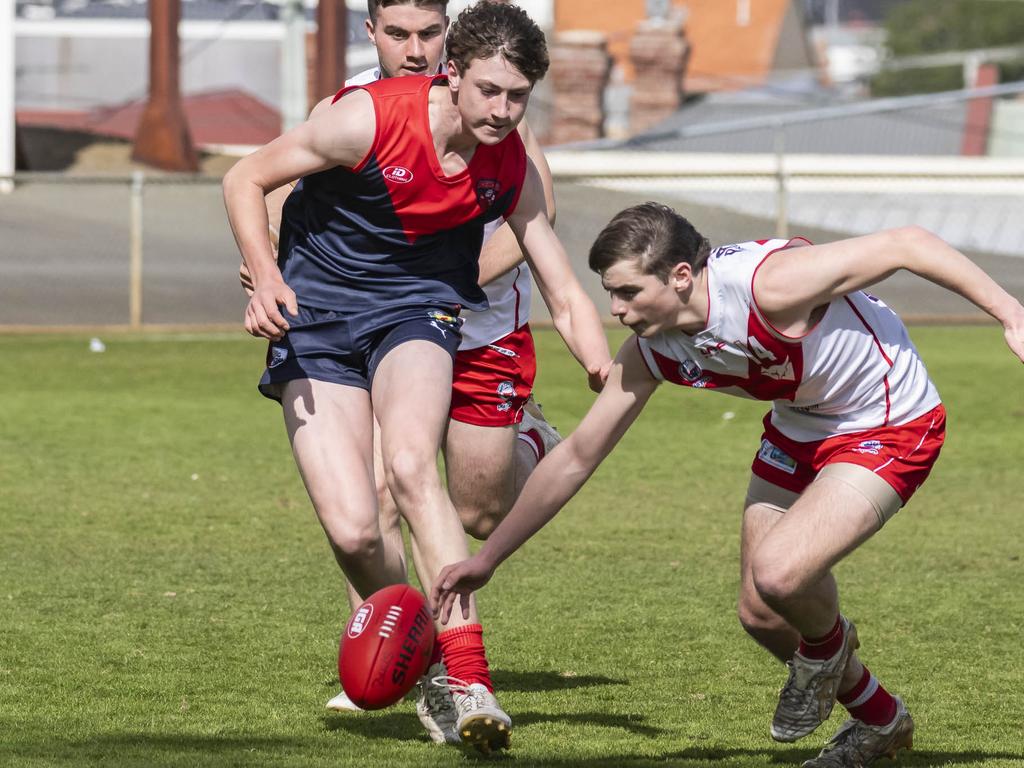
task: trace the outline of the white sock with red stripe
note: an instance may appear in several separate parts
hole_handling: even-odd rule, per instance
[[[546,452],[542,438],[537,429],[531,429],[519,432],[517,438],[527,444],[536,456],[538,462],[543,458]]]

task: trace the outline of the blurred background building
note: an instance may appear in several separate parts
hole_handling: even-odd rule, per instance
[[[819,240],[916,222],[930,228],[1004,276],[1012,291],[1024,292],[1024,225],[1017,215],[1024,178],[1024,1],[998,0],[518,0],[547,32],[553,67],[531,98],[529,122],[547,146],[559,200],[558,230],[600,306],[604,299],[581,259],[597,230],[622,206],[657,198],[694,214],[712,239],[804,234]],[[199,155],[198,175],[166,175],[132,159],[132,143],[148,100],[150,27],[147,3],[134,0],[0,0],[0,34],[14,38],[9,92],[0,86],[0,120],[16,114],[18,187],[1,161],[0,196],[0,225],[8,235],[0,246],[0,326],[29,324],[214,322],[237,318],[241,299],[232,275],[237,257],[222,211],[216,179],[242,154],[270,140],[315,100],[318,3],[314,0],[180,0],[180,110]],[[355,73],[377,61],[364,30],[365,1],[347,2],[344,72]],[[937,294],[924,294],[903,312],[965,311]],[[448,11],[454,17],[470,0],[452,0]],[[544,321],[544,308],[536,301],[534,320]]]

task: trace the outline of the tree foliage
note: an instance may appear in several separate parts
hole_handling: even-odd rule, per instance
[[[892,55],[896,58],[943,52],[1022,45],[1024,41],[1024,3],[1019,0],[910,0],[890,10],[886,17],[887,44]],[[880,96],[948,90],[963,87],[962,67],[953,66],[879,73],[872,81],[872,92]],[[1024,73],[1024,55],[1021,62],[1000,62],[1001,80],[1018,80]]]

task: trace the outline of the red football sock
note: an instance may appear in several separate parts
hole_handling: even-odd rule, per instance
[[[897,705],[893,696],[885,690],[865,666],[861,678],[850,690],[838,695],[837,700],[845,707],[852,717],[869,725],[884,726],[892,722],[897,712]]]
[[[491,681],[482,636],[482,625],[474,624],[447,630],[437,635],[437,645],[443,653],[449,676],[463,681],[468,684],[481,683],[493,694],[493,685]]]
[[[803,658],[821,660],[831,658],[837,654],[841,648],[844,635],[841,621],[838,615],[834,627],[825,636],[818,638],[808,638],[801,636],[798,652]]]

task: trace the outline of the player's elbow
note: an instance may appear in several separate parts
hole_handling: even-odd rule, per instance
[[[225,174],[222,181],[222,191],[225,202],[229,202],[237,197],[250,181],[246,172],[246,164],[243,159],[233,165]]]
[[[891,230],[887,233],[892,242],[893,250],[902,253],[907,261],[912,264],[915,257],[926,256],[934,250],[935,245],[943,242],[940,238],[929,230],[919,225],[908,225]]]

